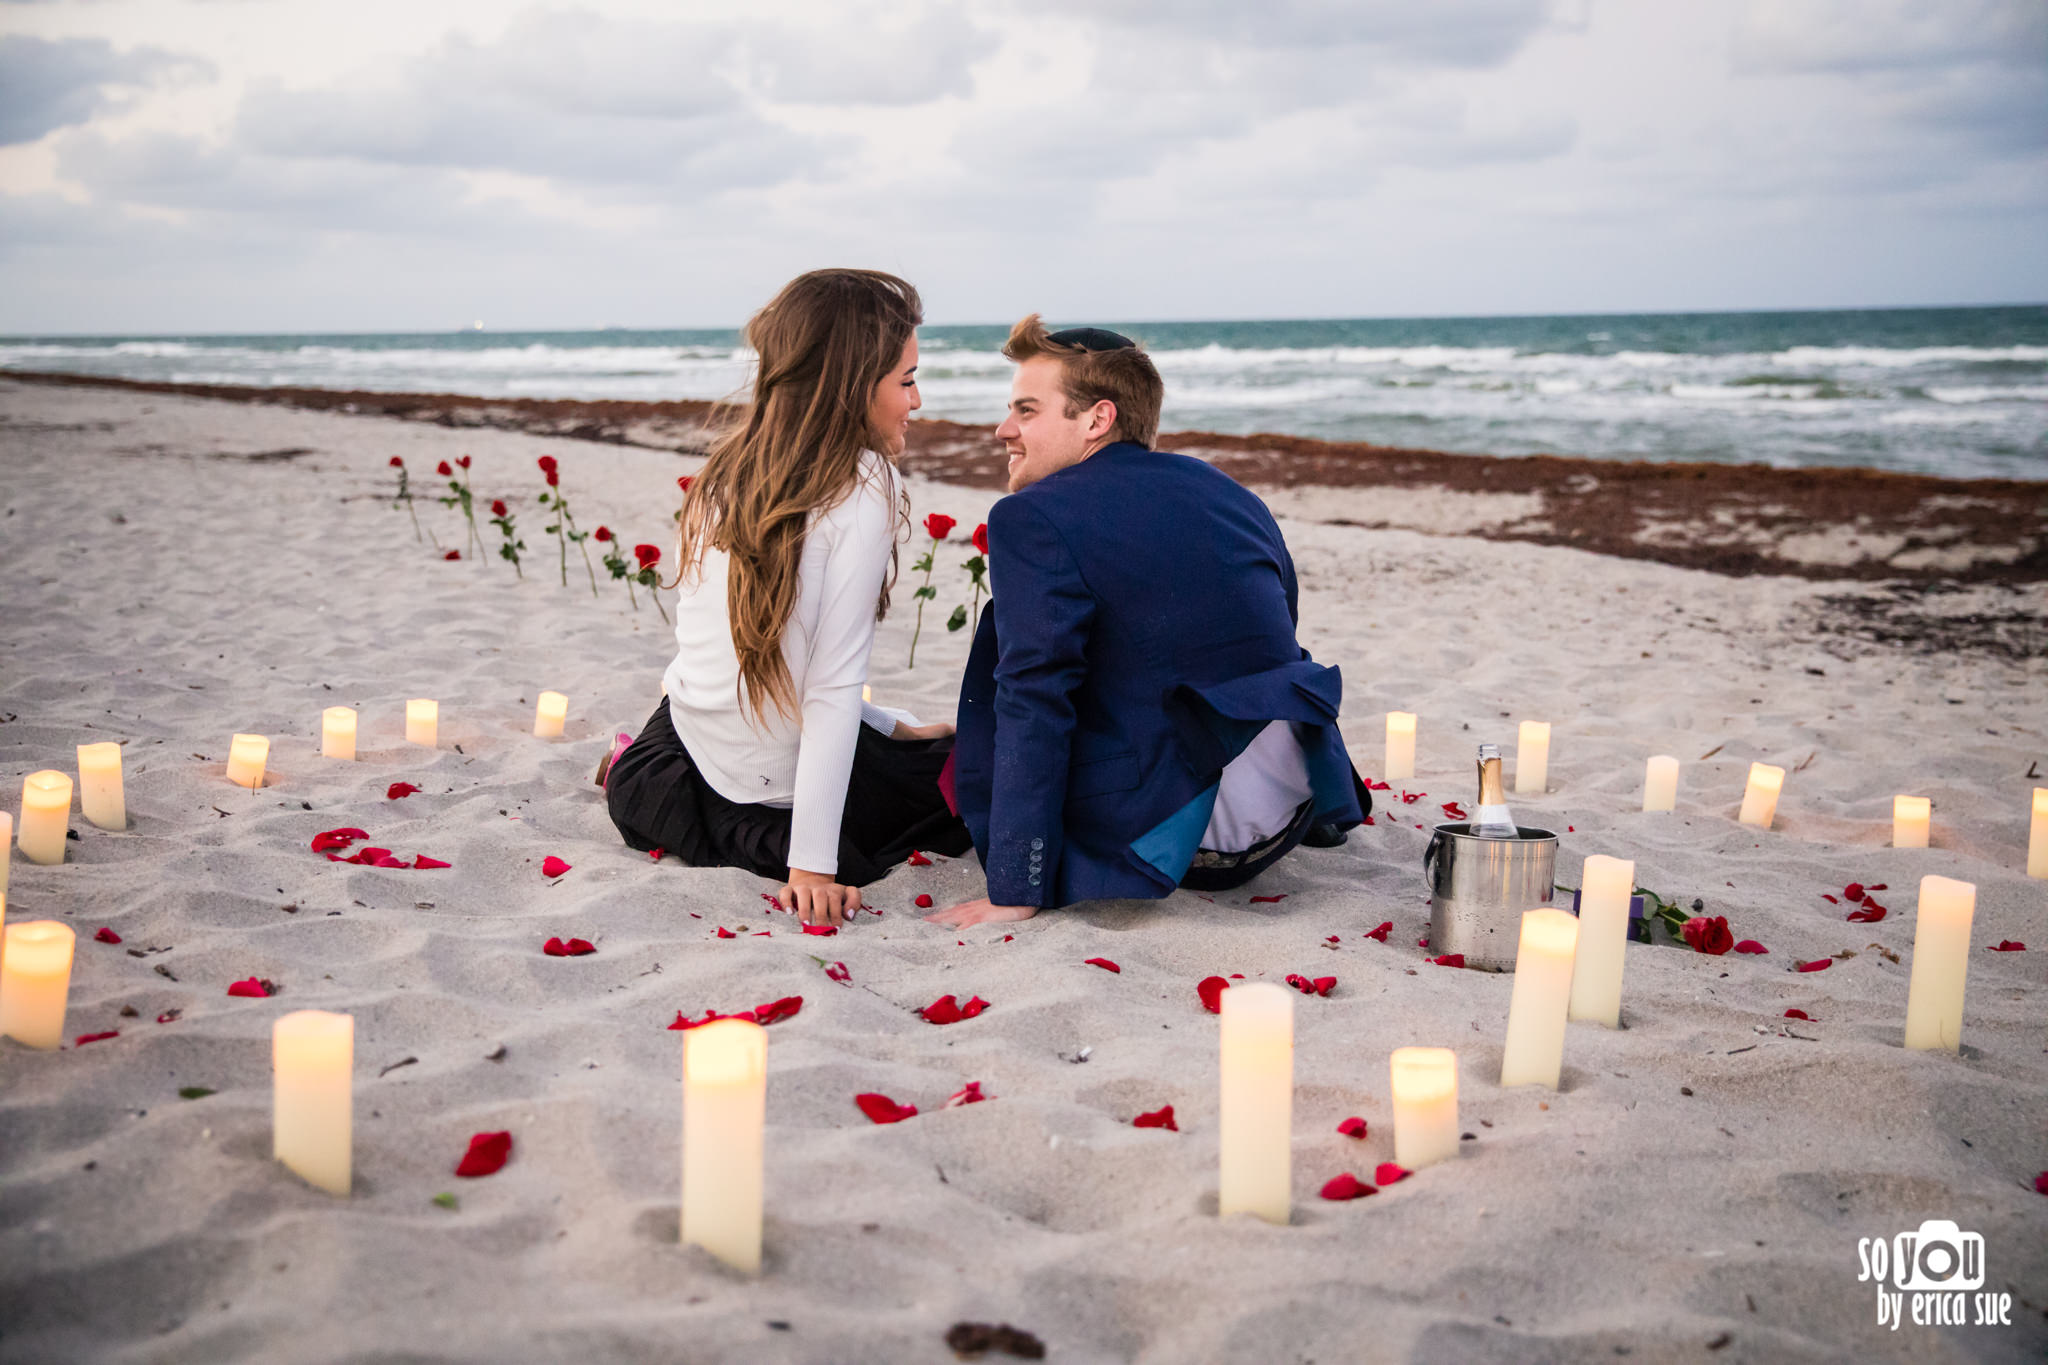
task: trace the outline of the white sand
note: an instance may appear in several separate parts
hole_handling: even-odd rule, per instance
[[[919,923],[910,899],[980,894],[973,860],[899,871],[869,892],[884,913],[833,939],[802,938],[745,874],[653,863],[619,844],[589,777],[614,721],[635,729],[655,700],[670,637],[608,581],[595,601],[574,552],[567,590],[541,537],[534,456],[556,453],[580,523],[669,546],[675,455],[173,398],[0,383],[0,749],[8,810],[27,771],[71,767],[75,743],[125,740],[129,831],[80,830],[65,867],[13,866],[9,916],[63,918],[81,933],[66,1037],[119,1027],[119,1038],[45,1054],[0,1042],[0,1360],[943,1361],[954,1321],[1007,1321],[1039,1335],[1057,1361],[2038,1360],[2048,1345],[2048,1202],[2030,1187],[2048,1162],[2048,888],[2023,876],[2028,763],[2048,756],[2043,663],[1905,655],[1822,630],[1828,584],[1718,577],[1557,549],[1356,527],[1286,522],[1303,580],[1303,642],[1347,675],[1346,728],[1362,770],[1378,776],[1382,711],[1421,713],[1419,800],[1331,851],[1302,851],[1241,893],[1103,905],[960,935]],[[1550,793],[1515,809],[1563,834],[1560,882],[1592,851],[1636,858],[1639,880],[1769,945],[1765,958],[1630,947],[1622,1032],[1572,1025],[1561,1094],[1495,1085],[1512,978],[1429,966],[1420,853],[1439,801],[1471,798],[1471,749],[1528,716],[1554,723]],[[680,1010],[734,1010],[792,993],[803,1013],[770,1029],[767,1272],[749,1283],[677,1244]],[[1215,1219],[1216,1023],[1195,1000],[1199,978],[1337,974],[1330,999],[1298,999],[1293,1225]],[[268,1028],[284,1009],[345,1009],[357,1023],[356,1194],[337,1203],[270,1161]],[[1985,1238],[1988,1291],[2013,1293],[2012,1326],[1882,1328],[1856,1245],[1944,1218]],[[1323,1181],[1391,1158],[1387,1053],[1411,1042],[1459,1050],[1466,1132],[1461,1158],[1351,1204],[1318,1199]],[[1932,871],[1979,885],[1963,1055],[1901,1049],[1916,878]],[[394,452],[430,494],[434,461],[472,453],[480,497],[518,493],[529,568],[439,560],[387,501]],[[949,717],[967,640],[942,629],[964,575],[947,577],[912,673],[908,575],[876,647],[876,698]],[[306,844],[337,825],[454,868],[399,872],[327,863]],[[1794,768],[1771,833],[1733,821],[1752,758]],[[222,780],[230,733],[273,736],[269,786],[249,793]],[[1935,798],[1935,849],[1889,848],[1892,794]],[[1677,816],[1637,812],[1644,757],[1685,759]],[[451,1175],[472,1132],[510,1129],[512,1163],[480,1181]],[[1852,925],[1820,896],[1854,880],[1888,883],[1886,921]],[[318,758],[319,710],[361,708],[358,763]],[[401,742],[406,697],[441,699],[441,750]],[[909,1012],[948,992],[992,1001],[982,1018],[938,1029]],[[980,519],[991,495],[923,484],[916,509]],[[541,687],[572,698],[563,743],[527,733]],[[878,1128],[852,1102],[872,1089],[926,1111]],[[284,985],[277,1001],[228,999],[228,982],[255,975]],[[1171,1102],[1182,1132],[1134,1130],[1133,1115]],[[544,957],[549,935],[593,939],[592,957]],[[420,520],[459,545],[457,517],[428,502]],[[939,1112],[972,1079],[995,1101]],[[1848,949],[1857,954],[1814,976],[1791,964]],[[851,987],[828,981],[813,956],[848,964]],[[1352,1113],[1372,1123],[1362,1144],[1334,1131]],[[718,923],[774,935],[715,940]]]

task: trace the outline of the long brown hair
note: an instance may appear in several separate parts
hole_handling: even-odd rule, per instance
[[[761,723],[771,701],[784,716],[795,717],[800,707],[780,643],[796,603],[803,539],[812,511],[837,505],[857,483],[862,452],[872,449],[889,459],[889,438],[870,429],[869,415],[875,386],[893,370],[922,316],[921,297],[908,282],[880,271],[827,268],[798,276],[748,322],[744,338],[760,358],[750,401],[736,410],[686,493],[680,520],[679,572],[700,564],[707,545],[728,553],[730,564],[727,606],[743,696]],[[877,604],[877,620],[886,609],[895,571],[894,552]],[[907,518],[907,497],[898,516]]]

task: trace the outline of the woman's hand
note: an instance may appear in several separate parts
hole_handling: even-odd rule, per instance
[[[1017,922],[1033,917],[1037,911],[1037,906],[997,906],[985,898],[961,903],[924,917],[927,922],[961,928],[990,923]]]
[[[890,737],[897,740],[929,740],[953,736],[956,732],[956,728],[952,723],[940,722],[915,726],[897,720]]]
[[[856,887],[838,884],[832,875],[791,868],[788,881],[779,888],[777,898],[784,908],[795,910],[803,924],[840,926],[844,924],[848,915],[861,908],[860,890]]]

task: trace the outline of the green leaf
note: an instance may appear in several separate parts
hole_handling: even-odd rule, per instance
[[[946,627],[949,632],[958,631],[967,623],[967,608],[963,605],[957,605],[946,623]]]
[[[199,1086],[187,1086],[179,1089],[178,1093],[181,1099],[190,1100],[196,1100],[218,1093],[210,1088]]]
[[[438,1207],[452,1211],[459,1209],[459,1202],[457,1196],[449,1192],[443,1192],[434,1196],[431,1202]]]
[[[936,600],[937,590],[934,586],[927,584],[916,589],[913,594],[914,599],[929,600]]]

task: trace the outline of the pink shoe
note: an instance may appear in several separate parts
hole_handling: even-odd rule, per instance
[[[617,732],[613,749],[601,760],[593,780],[596,785],[608,790],[608,780],[612,768],[618,758],[633,742],[633,735],[623,732]]]

